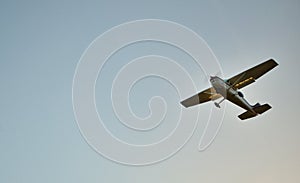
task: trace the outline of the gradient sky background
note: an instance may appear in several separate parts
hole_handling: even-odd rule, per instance
[[[300,37],[300,2],[296,0],[282,1],[253,1],[243,2],[235,0],[223,1],[162,1],[154,0],[145,2],[137,1],[64,1],[0,1],[0,12],[1,33],[0,38],[1,99],[0,106],[0,182],[93,182],[141,182],[145,183],[162,182],[196,182],[215,183],[262,182],[267,183],[300,182],[300,132],[300,122],[298,116],[299,106],[300,51],[299,47]],[[72,81],[75,69],[82,53],[97,36],[112,27],[124,22],[146,18],[151,18],[171,20],[189,27],[205,39],[217,57],[223,69],[225,77],[229,77],[241,71],[257,64],[271,57],[277,60],[279,64],[277,68],[243,91],[250,102],[270,103],[274,108],[261,116],[243,123],[236,116],[244,111],[228,102],[224,122],[219,134],[210,148],[203,152],[196,151],[200,135],[199,129],[185,147],[173,157],[161,163],[144,167],[134,167],[121,165],[107,160],[94,151],[84,140],[79,131],[73,114],[72,103]],[[199,83],[198,88],[206,88],[209,83]],[[211,105],[207,104],[198,108],[201,110]],[[135,49],[129,49],[129,55]]]

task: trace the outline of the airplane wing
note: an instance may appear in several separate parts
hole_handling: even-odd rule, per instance
[[[199,104],[204,103],[208,101],[215,100],[221,97],[221,95],[216,93],[215,89],[212,87],[211,87],[195,95],[188,98],[181,102],[182,105],[186,107],[190,107]]]
[[[257,79],[272,69],[278,65],[273,59],[269,59],[269,60],[262,63],[258,65],[239,74],[227,80],[228,84],[233,86],[234,89],[239,89],[244,87],[252,83]]]

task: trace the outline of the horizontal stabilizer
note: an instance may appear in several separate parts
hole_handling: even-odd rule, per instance
[[[243,120],[254,117],[258,114],[254,114],[254,113],[250,111],[247,111],[243,113],[238,116],[241,120]]]
[[[265,105],[256,106],[254,107],[254,111],[259,114],[261,114],[268,110],[272,108],[269,104],[263,104]]]
[[[262,105],[256,104],[253,108],[253,109],[257,114],[252,113],[254,112],[248,111],[247,111],[239,115],[238,117],[242,120],[248,119],[254,117],[258,114],[261,114],[272,108],[269,104],[266,104]]]

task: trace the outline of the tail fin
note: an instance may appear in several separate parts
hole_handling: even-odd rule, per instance
[[[254,113],[250,111],[247,111],[243,113],[238,116],[241,120],[243,120],[254,117],[258,114],[262,114],[263,113],[272,108],[271,106],[267,104],[261,105],[258,103],[257,104],[253,106],[253,109],[257,114]]]
[[[260,103],[256,103],[253,107],[252,105],[253,108],[261,106]]]

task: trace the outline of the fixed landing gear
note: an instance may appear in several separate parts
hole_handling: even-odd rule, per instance
[[[218,103],[216,102],[214,103],[216,107],[221,108],[220,104],[226,99],[224,98],[219,102]]]

